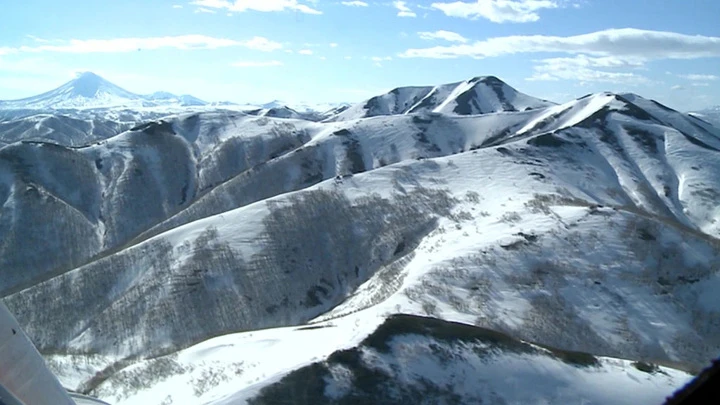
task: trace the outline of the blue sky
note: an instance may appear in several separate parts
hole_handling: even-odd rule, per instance
[[[72,78],[78,71],[92,71],[135,93],[149,93],[160,90],[193,95],[210,101],[265,102],[278,98],[293,103],[356,102],[398,86],[448,83],[482,75],[495,75],[524,93],[560,102],[598,91],[634,92],[681,110],[697,109],[720,103],[720,0],[421,0],[417,1],[325,0],[125,0],[121,2],[81,0],[25,0],[4,2],[0,30],[0,99],[20,98],[51,89]]]

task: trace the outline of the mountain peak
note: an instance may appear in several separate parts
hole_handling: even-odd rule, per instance
[[[412,86],[396,88],[385,94],[377,96],[367,100],[363,103],[349,108],[331,117],[326,121],[342,121],[381,115],[409,114],[426,112],[443,113],[454,115],[472,115],[501,112],[521,111],[547,107],[555,104],[532,97],[519,92],[495,76],[478,76],[464,81],[434,86]]]
[[[130,94],[130,93],[116,86],[95,73],[89,72],[83,72],[78,74],[76,78],[70,82],[66,84],[71,90],[72,95],[88,98],[93,98],[105,88],[109,90],[121,90],[122,93]]]
[[[502,81],[502,80],[495,76],[490,75],[488,76],[478,76],[471,78],[473,79],[468,80],[469,83],[475,83],[496,84],[506,84],[506,83]]]
[[[86,72],[77,72],[76,75],[76,79],[74,80],[104,80],[102,77],[94,73],[89,71],[84,71]]]

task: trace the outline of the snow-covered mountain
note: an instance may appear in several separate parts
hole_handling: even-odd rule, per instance
[[[43,113],[24,118],[6,121],[0,121],[0,146],[21,141],[43,141],[57,143],[68,146],[82,146],[115,136],[120,133],[128,130],[136,125],[134,121],[127,121],[93,118],[95,119],[82,119],[56,114]]]
[[[314,112],[301,113],[287,106],[276,106],[278,107],[273,107],[250,110],[245,112],[251,115],[271,117],[275,118],[296,119],[304,119],[314,121],[320,120],[316,118]]]
[[[145,96],[130,92],[114,84],[91,72],[86,72],[79,75],[74,79],[51,91],[35,96],[23,99],[7,101],[0,101],[0,108],[10,110],[52,110],[75,109],[95,109],[124,107],[125,108],[137,108],[167,106],[201,106],[208,103],[189,95],[177,96],[170,93],[160,92]]]
[[[718,281],[720,277],[720,128],[633,94],[598,93],[559,105],[537,101],[485,77],[442,87],[452,94],[411,110],[408,88],[376,99],[395,100],[372,117],[323,122],[222,111],[176,114],[137,126],[118,135],[82,147],[43,142],[15,142],[0,149],[0,295],[66,387],[115,403],[262,404],[292,395],[300,403],[407,402],[472,403],[481,397],[496,403],[564,402],[571,397],[590,403],[654,403],[678,388],[720,351]],[[470,113],[456,111],[469,96],[448,89],[470,88]],[[541,389],[522,389],[529,378]],[[632,393],[619,396],[608,385]]]
[[[178,96],[174,94],[166,92],[155,92],[155,93],[145,96],[146,99],[158,102],[165,103],[175,104],[183,106],[203,106],[209,104],[204,101],[190,95],[182,95]]]
[[[522,111],[550,106],[554,103],[532,97],[519,92],[492,75],[472,78],[466,81],[435,86],[413,87],[403,87],[397,88],[383,95],[374,97],[362,103],[350,107],[336,115],[330,117],[327,121],[343,121],[382,115],[408,114],[426,112],[431,112],[458,115],[472,115],[499,112]]]
[[[323,113],[331,110],[350,106],[351,104],[342,102],[338,103],[295,103],[278,100],[274,100],[270,102],[258,104],[261,109],[288,108],[300,113]]]
[[[697,111],[691,112],[690,114],[706,121],[714,125],[720,129],[720,106],[716,106]]]

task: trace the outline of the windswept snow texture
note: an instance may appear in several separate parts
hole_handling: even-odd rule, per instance
[[[358,396],[387,403],[421,400],[434,403],[561,401],[573,395],[592,403],[654,403],[686,382],[686,375],[673,369],[697,371],[720,351],[720,180],[720,128],[633,94],[598,93],[558,106],[523,95],[491,76],[433,88],[403,88],[341,112],[327,122],[233,111],[176,113],[135,126],[120,134],[88,144],[61,144],[61,137],[12,143],[0,148],[0,295],[67,387],[115,403],[264,403],[293,389],[298,374],[307,382],[308,396],[345,403]],[[567,351],[586,353],[592,364],[579,366],[562,358]],[[517,384],[523,375],[540,383],[542,390],[521,390]],[[616,398],[607,386],[624,387],[633,394]],[[458,331],[452,339],[417,329]],[[362,339],[389,332],[380,346]],[[377,330],[390,315],[398,313],[435,318],[392,318]],[[503,334],[501,341],[486,341],[494,333]]]
[[[553,103],[528,96],[517,91],[494,76],[477,77],[461,82],[434,86],[397,88],[384,95],[374,97],[363,103],[353,106],[327,119],[327,121],[344,121],[383,115],[391,115],[432,112],[456,115],[472,115],[499,112],[523,111],[551,106]]]

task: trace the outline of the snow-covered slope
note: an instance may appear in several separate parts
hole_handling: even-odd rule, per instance
[[[270,102],[258,104],[261,109],[288,108],[300,113],[324,113],[324,112],[349,106],[351,104],[345,103],[292,103],[280,100],[274,100]]]
[[[266,117],[290,119],[314,121],[318,121],[322,120],[324,116],[321,114],[313,111],[299,112],[287,106],[278,106],[274,107],[258,109],[245,111],[247,114]]]
[[[117,404],[150,403],[205,404],[276,404],[289,399],[293,404],[420,403],[431,404],[454,403],[484,403],[491,399],[493,403],[571,403],[578,400],[590,404],[659,404],[666,395],[689,379],[688,374],[667,367],[531,345],[504,334],[482,328],[423,317],[400,315],[386,319],[355,315],[309,327],[273,329],[229,335],[209,340],[173,355],[140,362],[111,376],[91,391]],[[58,356],[51,359],[54,368],[69,378],[82,369],[63,366],[64,360]]]
[[[701,110],[692,112],[690,114],[708,122],[714,125],[720,129],[720,106],[713,106],[715,107],[710,107],[706,109]]]
[[[492,75],[474,78],[461,82],[436,86],[416,87],[403,87],[395,89],[386,94],[374,97],[362,103],[352,106],[341,112],[328,118],[327,121],[343,121],[383,115],[407,114],[425,112],[431,112],[460,115],[472,115],[506,111],[522,111],[551,106],[551,102],[537,99],[519,92]]]
[[[8,144],[20,141],[45,141],[70,146],[82,146],[112,137],[135,126],[135,122],[127,122],[94,118],[96,119],[79,119],[57,114],[39,114],[24,118],[0,122],[0,144]]]
[[[339,404],[368,403],[445,404],[516,403],[653,404],[662,402],[669,388],[688,380],[687,374],[663,367],[535,346],[491,330],[429,318],[410,316],[392,316],[357,347],[334,352],[327,359],[296,370],[275,383],[262,389],[258,395],[250,400],[250,404],[277,404],[283,399],[300,395],[305,403],[326,403]],[[216,404],[230,404],[246,393],[241,393],[212,402]]]
[[[146,99],[162,103],[166,103],[178,105],[183,106],[203,106],[209,104],[204,101],[190,95],[182,95],[178,96],[174,94],[166,92],[156,92],[151,94],[144,97]]]
[[[397,395],[424,395],[430,402],[450,399],[440,387],[452,387],[461,402],[472,402],[489,387],[464,378],[463,371],[485,377],[530,375],[545,382],[535,393],[500,384],[496,394],[507,401],[559,401],[571,394],[596,402],[656,400],[684,383],[686,374],[668,369],[648,374],[631,366],[632,360],[695,371],[720,352],[720,302],[717,298],[720,262],[720,178],[720,129],[636,95],[597,93],[562,105],[465,115],[419,108],[415,112],[325,123],[223,111],[174,115],[79,149],[42,143],[16,143],[0,149],[0,295],[68,387],[119,403],[241,403],[253,397],[256,404],[293,389],[293,369],[316,388],[304,403],[329,395],[337,400],[367,394],[360,376],[382,376],[398,388]],[[459,326],[409,317],[410,326],[393,318],[373,334],[389,315],[401,313],[463,323],[473,339],[418,334],[412,325],[453,330]],[[635,397],[616,398],[588,380],[636,388]],[[583,352],[599,358],[588,367],[562,362],[565,351]],[[362,339],[387,334],[395,337],[378,346]],[[369,384],[379,402],[394,392]],[[500,332],[508,339],[484,341],[489,330]],[[296,350],[300,342],[323,342],[322,346]],[[280,351],[281,359],[268,362],[265,356]],[[28,247],[43,245],[43,255]]]

